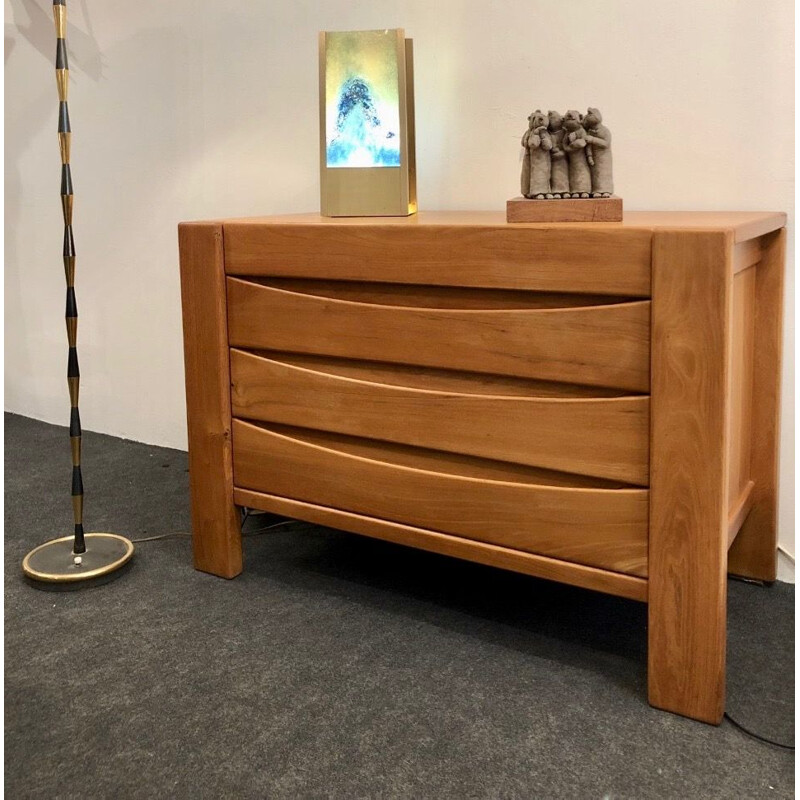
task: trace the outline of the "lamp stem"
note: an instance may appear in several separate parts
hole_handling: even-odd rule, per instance
[[[67,377],[71,407],[69,432],[72,458],[72,485],[71,489],[74,521],[74,554],[80,554],[86,551],[83,526],[83,487],[81,467],[81,449],[82,433],[79,410],[79,398],[80,376],[77,348],[77,333],[78,313],[74,286],[75,270],[75,250],[72,223],[74,197],[70,164],[71,130],[68,107],[69,72],[66,41],[67,11],[66,0],[53,0],[53,11],[57,40],[55,67],[59,102],[58,125],[58,135],[61,160],[61,200],[64,224],[63,257],[66,282],[66,324],[68,343]]]

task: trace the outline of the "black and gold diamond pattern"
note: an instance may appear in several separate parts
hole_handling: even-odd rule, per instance
[[[69,71],[66,41],[67,9],[65,0],[53,0],[53,10],[57,41],[55,70],[59,102],[58,125],[58,136],[61,159],[61,199],[64,223],[63,258],[66,282],[66,324],[68,340],[68,359],[67,376],[71,406],[70,425],[70,435],[72,459],[72,499],[75,528],[74,553],[79,554],[85,552],[83,521],[83,486],[81,468],[81,438],[82,434],[79,410],[79,393],[80,375],[77,350],[77,331],[78,315],[74,284],[75,272],[75,247],[72,224],[74,196],[70,163],[71,131],[68,106]]]

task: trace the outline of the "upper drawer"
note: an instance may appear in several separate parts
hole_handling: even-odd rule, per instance
[[[351,301],[287,290],[229,277],[227,283],[229,342],[234,347],[295,352],[505,375],[642,392],[649,392],[650,302],[646,301],[554,308],[504,308],[468,309],[390,305]]]
[[[501,225],[391,224],[292,224],[229,222],[224,227],[225,270],[229,274],[296,277],[326,279],[568,292],[647,297],[650,293],[651,232],[647,230],[552,228]]]

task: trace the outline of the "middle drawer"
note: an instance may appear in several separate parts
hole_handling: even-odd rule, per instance
[[[252,353],[231,349],[232,409],[234,417],[314,429],[513,463],[644,487],[649,484],[649,397],[641,396],[535,396],[535,385],[520,381],[353,362],[278,354]]]

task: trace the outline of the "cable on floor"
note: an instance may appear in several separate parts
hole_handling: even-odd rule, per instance
[[[184,532],[172,532],[158,535],[130,540],[133,543],[138,543],[154,541],[175,537],[190,537],[192,533]]]
[[[129,540],[133,543],[140,543],[166,539],[174,537],[191,537],[192,534],[188,532],[172,532],[163,534]],[[280,527],[294,524],[298,524],[298,520],[288,520],[276,523],[261,527],[242,533],[243,537],[248,537],[260,534],[269,530]]]
[[[750,578],[731,574],[727,576],[730,580],[743,583],[750,585],[755,585],[766,588],[768,583],[759,579]]]
[[[795,750],[795,746],[782,743],[775,741],[751,731],[732,717],[728,712],[724,712],[724,717],[737,728],[747,735],[761,742],[792,752]]]
[[[260,534],[266,531],[276,528],[284,526],[302,524],[299,520],[287,520],[281,522],[275,523],[248,531],[242,533],[243,537],[247,537]]]

